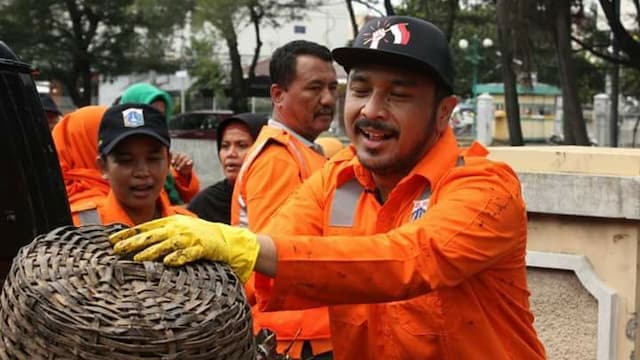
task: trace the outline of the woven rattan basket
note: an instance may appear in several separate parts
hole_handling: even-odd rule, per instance
[[[37,238],[29,245],[21,249],[14,261],[0,297],[0,359],[189,359],[256,359],[250,311],[240,282],[228,266],[215,263],[197,263],[178,268],[168,268],[157,262],[138,263],[120,258],[112,253],[106,234],[114,229],[100,226],[85,226],[80,228],[63,227]]]

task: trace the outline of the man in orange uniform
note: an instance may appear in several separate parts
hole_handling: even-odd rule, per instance
[[[187,210],[177,206],[171,206],[166,197],[161,194],[170,165],[170,138],[167,124],[163,113],[148,105],[142,104],[125,104],[109,108],[103,115],[97,136],[98,157],[97,161],[103,175],[109,181],[110,189],[105,199],[71,205],[74,224],[79,225],[94,223],[106,224],[120,223],[132,226],[155,219],[176,214],[192,214]]]
[[[260,307],[266,310],[297,309],[329,304],[335,359],[545,359],[545,351],[534,330],[526,277],[526,212],[517,177],[507,165],[486,160],[486,149],[476,143],[466,150],[459,149],[447,121],[457,101],[452,95],[453,67],[445,35],[430,23],[410,17],[392,16],[373,20],[364,25],[351,47],[334,49],[333,57],[349,71],[345,107],[345,125],[353,145],[335,155],[323,169],[312,176],[290,197],[261,236],[248,230],[177,216],[163,219],[115,234],[111,239],[115,252],[132,252],[147,248],[135,256],[136,261],[164,257],[165,264],[178,265],[201,258],[227,262],[243,280],[253,270],[274,278],[255,284]],[[178,230],[189,226],[191,233]]]
[[[260,133],[244,162],[235,184],[231,207],[231,224],[246,227],[256,232],[261,232],[277,210],[300,184],[314,172],[322,167],[326,160],[319,145],[313,142],[320,133],[328,129],[332,121],[336,102],[337,79],[329,49],[313,42],[297,40],[288,43],[274,51],[270,64],[270,75],[272,83],[270,90],[273,107],[272,117]],[[253,306],[254,331],[267,327],[275,332],[278,342],[278,349],[280,353],[293,342],[289,354],[295,358],[307,358],[312,355],[317,359],[330,359],[331,345],[327,307],[299,311],[275,312],[265,313]],[[247,285],[248,294],[252,293],[253,279]]]

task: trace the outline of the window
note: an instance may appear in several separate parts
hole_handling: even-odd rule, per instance
[[[305,34],[306,32],[306,26],[304,25],[294,25],[294,33],[297,34]]]

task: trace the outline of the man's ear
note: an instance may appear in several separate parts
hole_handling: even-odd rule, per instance
[[[281,85],[277,84],[272,84],[270,87],[270,94],[272,101],[276,106],[282,103],[283,102],[285,90]]]
[[[451,95],[442,99],[438,105],[438,109],[436,115],[436,123],[438,132],[440,133],[444,131],[448,125],[451,114],[458,102],[456,95]]]
[[[102,178],[104,179],[108,179],[107,170],[107,165],[108,167],[106,160],[101,157],[102,156],[97,156],[96,159],[96,164],[100,170],[102,174]]]

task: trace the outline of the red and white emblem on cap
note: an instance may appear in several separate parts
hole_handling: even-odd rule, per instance
[[[372,32],[364,34],[365,38],[363,42],[366,46],[368,43],[370,48],[377,49],[381,42],[389,43],[390,42],[401,45],[407,45],[411,36],[410,32],[407,27],[408,23],[399,23],[391,25],[387,23],[381,24],[378,21],[377,28],[371,28]],[[387,33],[391,33],[394,38],[391,42],[387,37]]]

